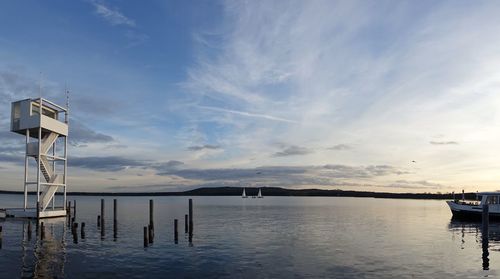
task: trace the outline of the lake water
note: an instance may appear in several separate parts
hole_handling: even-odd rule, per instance
[[[155,241],[150,247],[143,248],[143,227],[148,224],[149,197],[118,197],[118,225],[117,238],[113,238],[112,221],[113,197],[106,197],[106,236],[102,239],[96,224],[100,208],[100,197],[79,197],[68,197],[77,201],[76,223],[86,222],[85,239],[81,239],[78,232],[78,242],[74,243],[71,231],[66,225],[66,218],[45,220],[46,231],[44,241],[36,236],[34,224],[32,239],[27,238],[27,220],[0,220],[3,231],[3,239],[0,251],[0,278],[33,277],[48,278],[59,277],[82,278],[152,278],[156,277],[187,278],[461,278],[498,277],[500,266],[500,225],[491,223],[488,242],[484,243],[479,224],[452,221],[450,212],[444,201],[418,200],[400,200],[334,197],[267,197],[260,199],[233,197],[192,197],[194,204],[194,232],[191,244],[184,232],[184,216],[188,210],[188,197],[153,197],[155,204]],[[22,202],[22,195],[0,195],[0,207],[18,207]],[[179,218],[179,242],[174,244],[173,221]]]

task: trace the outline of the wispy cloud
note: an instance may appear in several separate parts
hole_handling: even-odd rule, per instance
[[[458,142],[454,141],[430,141],[429,143],[433,145],[455,145],[459,144]]]
[[[218,145],[214,145],[206,144],[204,145],[192,146],[188,147],[188,150],[193,151],[198,151],[206,149],[215,150],[215,149],[219,149],[222,148]]]
[[[297,123],[299,122],[293,120],[277,117],[270,115],[264,114],[254,113],[243,111],[234,110],[221,108],[206,106],[200,106],[202,105],[198,106],[198,107],[203,109],[220,112],[233,114],[247,117],[265,119],[269,120],[276,121],[291,123]]]
[[[343,144],[338,144],[333,146],[327,148],[327,149],[332,150],[338,150],[336,151],[344,150],[348,150],[353,148],[349,145]]]
[[[304,147],[293,145],[285,148],[284,149],[273,154],[273,157],[284,157],[288,156],[305,155],[309,154],[313,152],[311,149]]]
[[[136,25],[135,21],[127,17],[119,11],[116,9],[111,8],[103,4],[96,1],[92,1],[91,3],[93,4],[96,10],[95,11],[97,14],[112,25],[124,25],[132,27],[135,27]]]

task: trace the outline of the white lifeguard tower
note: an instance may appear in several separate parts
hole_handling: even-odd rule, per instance
[[[68,124],[68,109],[42,98],[21,100],[12,103],[11,122],[11,131],[25,136],[26,142],[24,183],[24,204],[23,208],[6,209],[6,217],[37,218],[59,217],[66,215],[67,148]],[[36,190],[36,199],[33,203],[28,201],[28,191]],[[56,205],[56,193],[63,191],[63,196]],[[36,163],[35,175],[29,170],[33,168],[33,162]],[[34,159],[30,167],[30,158]]]

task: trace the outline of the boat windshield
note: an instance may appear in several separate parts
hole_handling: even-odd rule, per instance
[[[500,204],[500,197],[498,196],[488,196],[486,202],[488,204]]]

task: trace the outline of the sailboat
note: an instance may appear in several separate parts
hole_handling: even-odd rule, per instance
[[[263,198],[260,187],[259,189],[258,196],[256,197],[260,198]]]
[[[242,198],[247,198],[246,191],[245,193],[245,188],[243,189]]]

